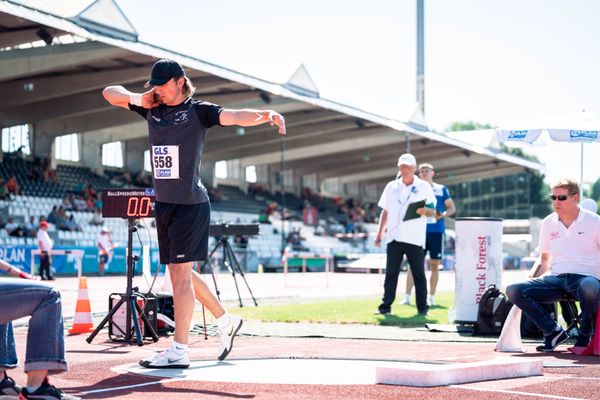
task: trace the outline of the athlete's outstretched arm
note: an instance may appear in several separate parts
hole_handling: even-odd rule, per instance
[[[224,109],[220,114],[220,124],[224,126],[238,125],[239,126],[254,126],[266,123],[268,123],[272,126],[276,125],[279,129],[278,130],[281,135],[286,135],[285,118],[277,112],[270,110],[240,109]]]

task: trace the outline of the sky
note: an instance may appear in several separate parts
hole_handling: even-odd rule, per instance
[[[416,0],[229,0],[225,1],[171,0],[166,8],[163,0],[144,0],[143,7],[135,0],[116,0],[140,34],[140,39],[248,74],[275,82],[285,83],[301,63],[305,66],[323,97],[389,117],[398,117],[400,110],[416,100]],[[469,120],[499,126],[577,111],[600,112],[600,23],[600,2],[593,0],[425,0],[425,116],[431,129],[442,133],[452,122]],[[526,148],[545,163],[548,182],[563,176],[580,177],[580,146],[575,144],[549,143],[543,147]],[[600,175],[600,144],[584,145],[584,181],[596,181]]]

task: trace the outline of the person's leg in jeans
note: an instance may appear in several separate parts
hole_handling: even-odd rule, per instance
[[[29,323],[25,364],[25,372],[40,370],[45,370],[55,373],[67,371],[67,363],[65,359],[64,344],[64,330],[62,314],[62,306],[60,293],[52,287],[36,281],[5,278],[0,278],[0,302],[4,308],[0,316],[0,325],[23,317],[31,316]]]
[[[600,282],[596,277],[572,274],[568,274],[566,290],[574,297],[580,301],[582,317],[580,327],[580,335],[589,337],[594,335],[594,326],[600,298]]]
[[[403,249],[400,243],[393,241],[387,244],[387,249],[386,272],[384,284],[384,293],[381,304],[379,306],[379,313],[389,313],[391,310],[391,306],[395,299],[396,292],[401,263],[404,255]]]
[[[539,305],[542,303],[553,303],[561,299],[563,295],[566,291],[564,287],[566,282],[562,277],[556,276],[544,276],[508,286],[506,290],[506,294],[511,302],[522,310],[543,333],[545,337],[549,335],[556,329],[557,324],[548,311]]]
[[[3,311],[0,315],[0,324],[4,324],[22,317],[30,316],[24,369],[27,375],[27,386],[21,390],[20,398],[28,399],[32,398],[78,400],[79,398],[67,395],[50,384],[47,378],[48,373],[59,373],[67,370],[64,348],[64,331],[61,298],[60,293],[55,289],[42,283],[29,280],[6,279],[0,278],[0,302],[4,306]],[[6,344],[10,345],[9,341],[0,341],[0,346]],[[14,351],[14,341],[11,346]],[[6,348],[0,352],[7,352]]]
[[[0,371],[9,369],[13,369],[17,367],[18,363],[18,358],[16,352],[12,323],[8,321],[8,323],[0,325]]]
[[[402,243],[403,248],[405,253],[414,279],[416,300],[417,309],[420,314],[426,314],[428,309],[427,302],[427,282],[424,267],[424,251],[423,247],[406,243]]]

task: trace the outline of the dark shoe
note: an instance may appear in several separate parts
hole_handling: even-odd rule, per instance
[[[585,348],[589,345],[590,339],[590,337],[588,336],[582,335],[578,335],[574,347],[580,347]]]
[[[548,336],[544,336],[544,344],[536,347],[536,350],[542,352],[550,352],[554,351],[557,346],[563,343],[569,339],[568,334],[562,329],[554,332]]]
[[[21,392],[21,388],[15,383],[13,379],[7,376],[5,371],[3,379],[0,382],[0,397],[5,396],[9,396],[17,398]]]
[[[59,389],[49,384],[48,378],[46,378],[42,384],[38,389],[31,393],[25,388],[22,389],[19,399],[42,399],[49,400],[53,399],[66,400],[81,400],[81,398],[73,396],[66,394]]]
[[[424,309],[426,310],[422,310],[418,311],[418,314],[421,315],[427,315],[428,313],[428,309]]]

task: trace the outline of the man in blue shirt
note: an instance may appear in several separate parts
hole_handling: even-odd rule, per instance
[[[443,252],[445,229],[445,217],[453,215],[456,211],[455,206],[447,188],[443,185],[433,182],[433,178],[435,174],[434,168],[431,164],[425,163],[419,166],[419,177],[423,180],[427,181],[432,187],[436,198],[436,215],[428,221],[426,238],[425,253],[429,252],[430,260],[429,264],[431,272],[430,277],[430,290],[427,302],[430,307],[436,304],[434,298],[439,278],[439,270],[443,256]],[[405,297],[402,304],[410,304],[410,296],[414,283],[413,276],[409,269],[407,277],[407,281]]]

